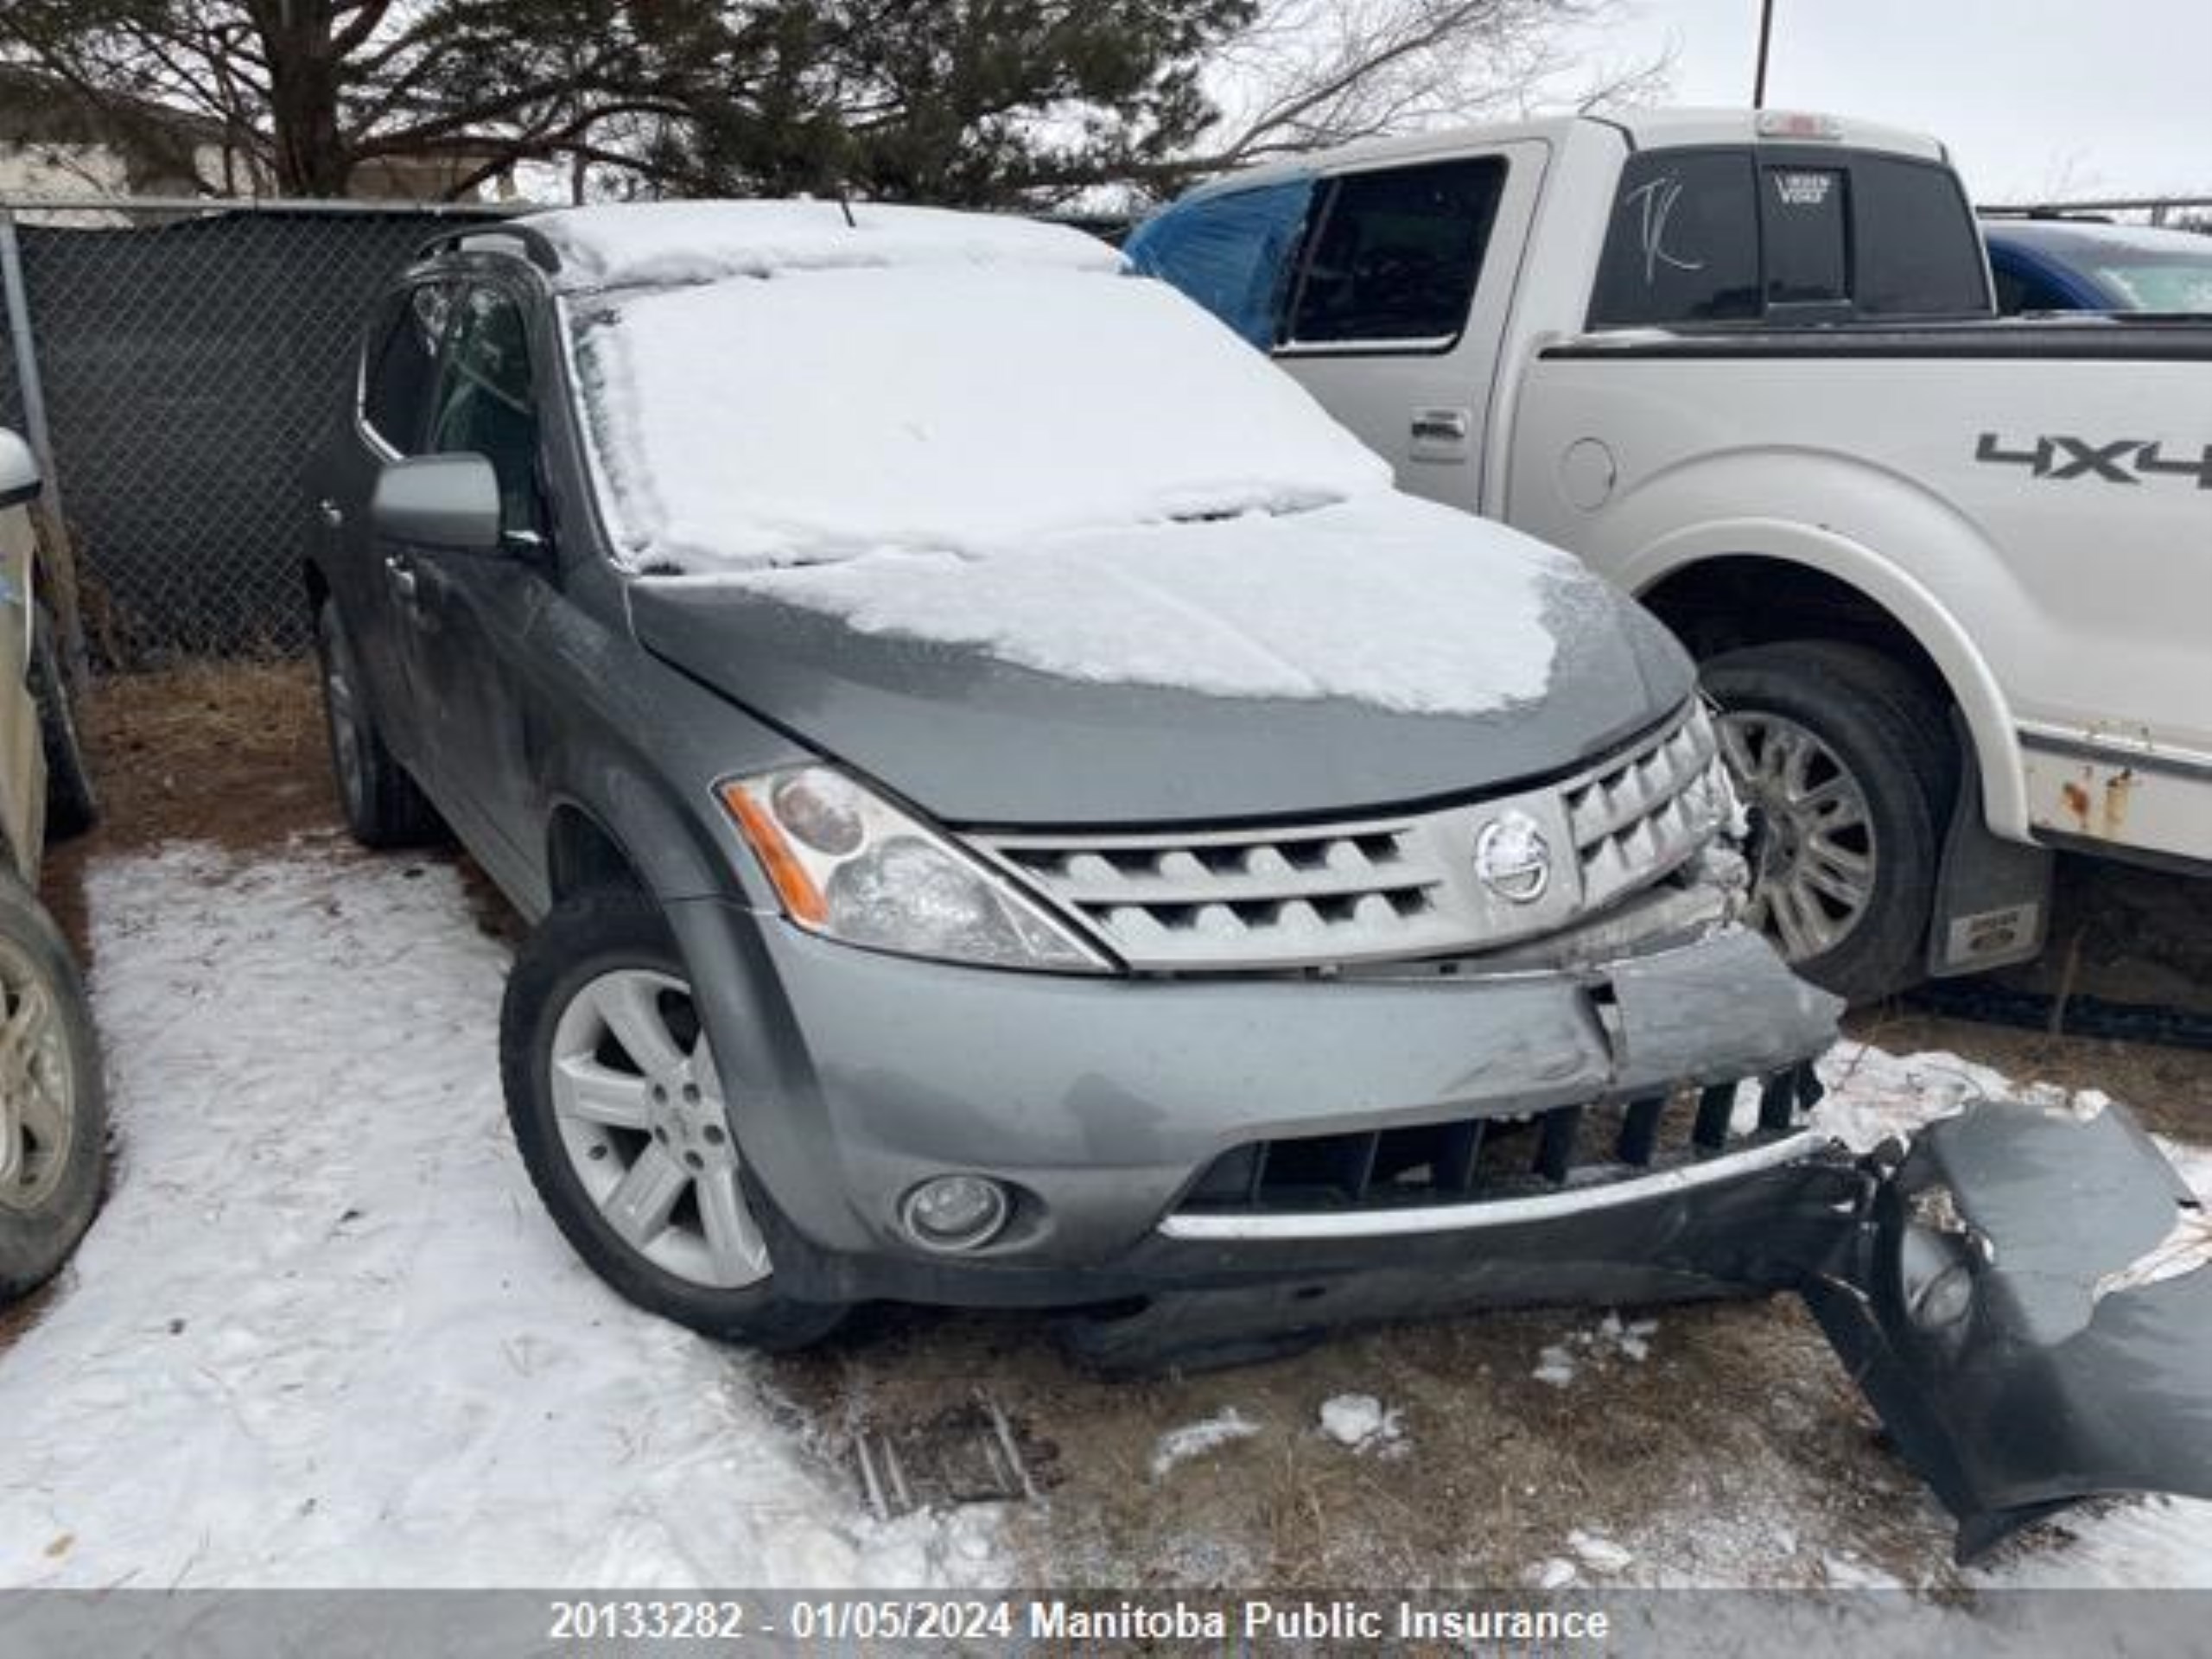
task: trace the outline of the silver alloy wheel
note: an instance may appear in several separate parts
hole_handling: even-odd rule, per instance
[[[67,1170],[75,1138],[77,1081],[54,991],[31,958],[10,941],[0,939],[0,1207],[28,1211],[41,1208],[52,1196]]]
[[[342,635],[331,625],[322,656],[325,702],[340,783],[347,808],[358,813],[364,798],[365,760],[348,651]]]
[[[1745,919],[1775,939],[1787,960],[1798,963],[1822,955],[1841,944],[1865,918],[1873,899],[1878,852],[1869,802],[1859,781],[1811,729],[1779,714],[1748,710],[1723,712],[1718,725],[1724,753],[1752,810],[1753,893]]]
[[[671,1274],[695,1285],[726,1290],[758,1283],[772,1272],[766,1243],[745,1198],[717,1069],[683,981],[661,972],[626,968],[601,975],[580,988],[563,1009],[554,1030],[550,1081],[558,1134],[573,1169],[603,1218],[632,1249]]]

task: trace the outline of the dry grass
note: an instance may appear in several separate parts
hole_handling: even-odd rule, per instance
[[[210,841],[242,850],[281,846],[295,833],[330,827],[336,813],[323,743],[319,696],[310,664],[296,661],[199,663],[154,672],[103,677],[79,702],[79,721],[102,804],[101,821],[93,833],[50,848],[43,876],[46,900],[86,961],[91,962],[81,891],[83,873],[92,860],[177,840]]]

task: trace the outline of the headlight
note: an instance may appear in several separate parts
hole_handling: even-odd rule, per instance
[[[824,938],[908,955],[988,965],[1071,972],[1109,972],[1111,963],[1044,908],[951,842],[836,771],[812,765],[728,781],[718,786],[718,796],[764,868],[792,922]]]

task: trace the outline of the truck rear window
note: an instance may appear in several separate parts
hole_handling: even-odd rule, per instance
[[[1641,152],[1626,163],[1592,296],[1589,326],[1605,327],[1789,321],[1797,308],[1815,308],[1821,320],[1975,315],[1991,310],[1978,233],[1955,177],[1945,168],[1889,156],[1770,147]]]

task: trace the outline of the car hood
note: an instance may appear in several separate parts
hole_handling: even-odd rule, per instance
[[[644,647],[804,743],[957,826],[1148,825],[1347,813],[1484,792],[1561,772],[1630,739],[1678,707],[1695,683],[1689,660],[1657,621],[1563,555],[1502,527],[1392,493],[1289,517],[1145,525],[1052,537],[1020,550],[887,550],[832,563],[702,578],[643,578],[628,585],[632,625]]]

